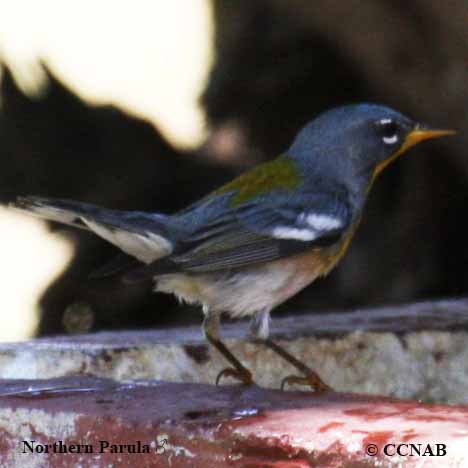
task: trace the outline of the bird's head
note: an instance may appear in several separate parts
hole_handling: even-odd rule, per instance
[[[305,126],[297,136],[288,153],[312,172],[325,171],[328,175],[336,177],[354,177],[361,181],[366,180],[370,182],[391,162],[410,148],[421,141],[453,134],[452,130],[442,130],[434,129],[416,122],[396,111],[384,106],[372,104],[356,104],[333,109],[322,114]]]

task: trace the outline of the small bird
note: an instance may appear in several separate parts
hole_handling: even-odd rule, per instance
[[[311,368],[297,359],[269,338],[270,311],[319,277],[327,274],[343,256],[360,221],[367,196],[376,178],[386,166],[411,147],[421,141],[453,134],[451,130],[439,130],[420,124],[385,106],[364,103],[339,107],[323,113],[302,128],[287,151],[276,158],[253,168],[181,211],[171,215],[133,211],[118,211],[73,201],[35,197],[19,197],[14,206],[45,218],[89,230],[120,248],[126,254],[134,258],[122,271],[115,263],[100,270],[101,276],[119,272],[127,283],[153,279],[156,291],[175,294],[182,301],[202,305],[204,314],[203,329],[206,338],[232,365],[219,373],[216,383],[225,375],[235,378],[246,384],[253,383],[252,374],[229,350],[221,340],[219,333],[220,315],[225,312],[232,317],[251,317],[250,334],[256,340],[265,344],[299,370],[303,376],[287,376],[281,384],[306,384],[319,391],[329,388]]]

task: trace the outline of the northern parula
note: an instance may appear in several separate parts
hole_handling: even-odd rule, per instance
[[[235,377],[245,383],[252,383],[251,372],[240,363],[219,338],[219,321],[222,311],[233,317],[251,316],[250,335],[268,346],[302,372],[304,377],[289,376],[282,383],[308,383],[318,391],[328,388],[314,372],[268,338],[271,310],[332,269],[344,254],[360,220],[367,195],[378,174],[391,162],[420,141],[452,134],[450,130],[436,130],[417,123],[390,108],[373,104],[357,104],[331,109],[310,122],[300,131],[287,151],[275,159],[255,167],[181,211],[172,215],[130,211],[117,211],[72,201],[34,197],[18,198],[15,206],[48,219],[91,230],[138,260],[138,264],[123,275],[125,281],[155,280],[155,290],[174,294],[181,300],[202,305],[204,313],[203,330],[208,341],[222,353],[232,366],[219,373],[217,381],[224,375]]]

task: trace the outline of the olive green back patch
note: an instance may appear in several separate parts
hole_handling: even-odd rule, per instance
[[[300,184],[300,175],[295,165],[294,161],[284,156],[281,156],[273,160],[257,166],[216,190],[212,195],[217,195],[227,193],[232,191],[236,192],[230,200],[230,206],[235,207],[247,201],[276,189],[294,189]]]

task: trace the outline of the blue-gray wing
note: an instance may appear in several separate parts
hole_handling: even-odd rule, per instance
[[[130,281],[142,280],[150,276],[177,272],[202,273],[245,267],[249,265],[271,261],[294,255],[315,247],[323,247],[337,242],[349,227],[352,219],[350,208],[346,200],[336,194],[320,193],[296,199],[284,196],[270,199],[258,199],[254,202],[245,203],[237,208],[224,211],[207,222],[201,224],[185,238],[180,240],[175,250],[171,255],[131,272],[126,278]]]

